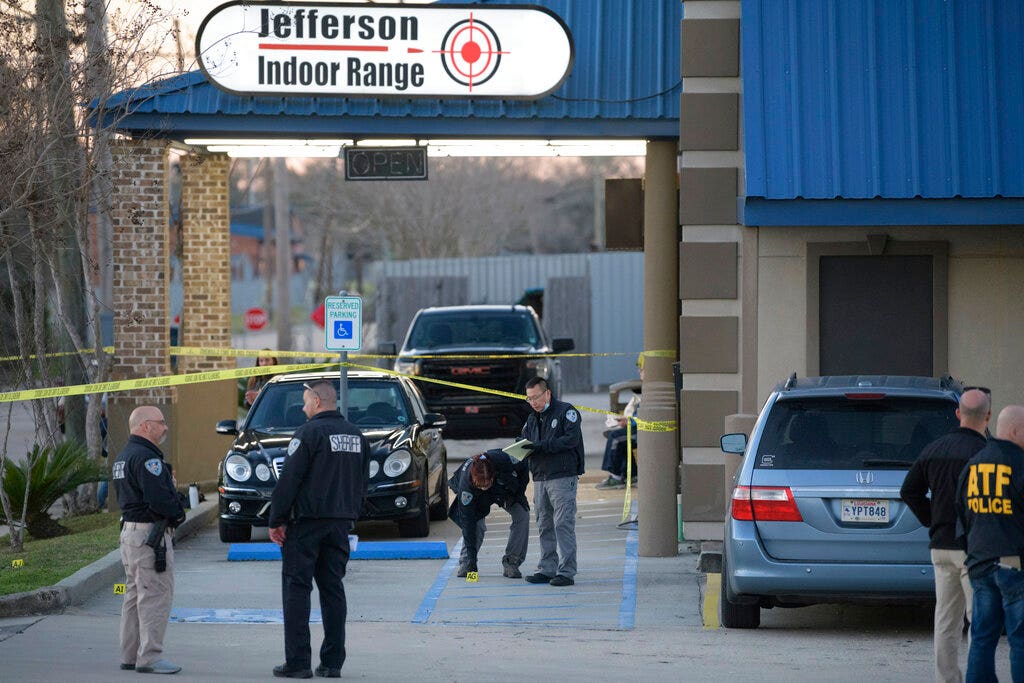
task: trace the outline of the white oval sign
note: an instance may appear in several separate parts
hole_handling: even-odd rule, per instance
[[[291,4],[238,1],[219,6],[205,18],[199,30],[196,47],[201,68],[213,84],[232,93],[313,96],[431,97],[452,96],[479,98],[540,98],[561,86],[573,64],[573,46],[570,31],[558,16],[542,7],[459,5],[430,6],[350,4]]]

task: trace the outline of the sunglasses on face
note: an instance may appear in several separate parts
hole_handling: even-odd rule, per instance
[[[977,390],[987,395],[991,395],[991,391],[989,387],[975,386],[968,386],[963,389],[964,393],[965,392],[973,390]]]

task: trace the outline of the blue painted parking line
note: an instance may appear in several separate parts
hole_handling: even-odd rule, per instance
[[[442,541],[401,541],[371,542],[361,541],[350,557],[351,560],[431,559],[445,559],[449,557],[446,543]],[[227,557],[228,561],[281,561],[280,547],[273,543],[230,544]]]
[[[619,611],[619,629],[632,629],[635,624],[636,602],[636,590],[638,563],[638,530],[634,529],[628,532],[626,543],[626,562],[622,579],[622,598]],[[637,512],[637,502],[633,501],[630,516],[635,519]]]
[[[461,538],[451,552],[451,556],[441,569],[434,583],[428,591],[412,620],[412,623],[424,623],[429,620],[430,616],[436,605],[438,598],[445,587],[450,577],[454,574],[459,561],[463,541]]]

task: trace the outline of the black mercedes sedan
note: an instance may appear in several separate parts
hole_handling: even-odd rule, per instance
[[[422,396],[413,382],[403,377],[369,371],[348,372],[347,418],[362,430],[373,451],[368,465],[367,492],[360,520],[395,520],[402,537],[423,537],[429,534],[429,521],[448,517],[447,454],[441,434],[446,419],[440,414],[427,412]],[[274,377],[263,387],[240,426],[232,419],[217,422],[216,433],[235,436],[232,446],[218,467],[219,531],[223,543],[250,541],[252,526],[267,526],[271,494],[286,463],[287,447],[294,431],[306,422],[303,406],[303,383],[318,379],[338,380],[338,371],[288,374]]]

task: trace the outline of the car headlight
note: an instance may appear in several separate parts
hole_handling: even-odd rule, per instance
[[[394,365],[394,370],[397,372],[408,375],[420,375],[420,363],[418,360],[410,359],[404,359],[398,358]]]
[[[527,360],[526,367],[533,370],[537,376],[548,380],[550,373],[550,365],[547,359],[535,359]]]
[[[257,478],[261,481],[265,482],[269,480],[271,476],[270,468],[266,464],[262,463],[256,466],[255,473]]]
[[[252,473],[252,467],[248,460],[245,456],[238,454],[233,454],[227,458],[225,466],[228,476],[234,480],[239,482],[243,482],[249,479]]]
[[[375,477],[380,470],[380,463],[375,460],[370,460],[369,466],[368,477],[371,478]]]
[[[397,450],[389,455],[384,462],[383,467],[384,473],[388,476],[393,478],[402,474],[410,467],[412,460],[412,455],[408,451],[402,450]]]

